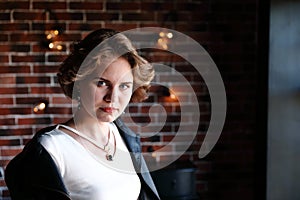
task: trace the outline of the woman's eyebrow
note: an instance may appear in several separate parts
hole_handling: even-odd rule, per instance
[[[95,77],[94,80],[101,80],[106,82],[110,82],[110,81],[102,77]]]
[[[94,80],[101,80],[107,82],[109,82],[110,84],[111,81],[102,77],[95,77]],[[133,84],[133,81],[123,81],[125,82],[120,82],[123,84]]]
[[[121,83],[124,84],[133,84],[133,82],[131,81],[127,81],[129,82],[124,81],[124,82]]]

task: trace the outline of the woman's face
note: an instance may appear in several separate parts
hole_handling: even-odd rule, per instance
[[[133,76],[131,67],[128,61],[122,57],[117,59],[113,62],[104,70],[99,68],[88,78],[84,80],[80,81],[79,86],[80,90],[81,104],[80,113],[86,115],[82,117],[91,117],[95,118],[100,122],[111,122],[121,115],[130,101],[133,91]]]

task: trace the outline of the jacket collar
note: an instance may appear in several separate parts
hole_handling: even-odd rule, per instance
[[[135,168],[136,172],[140,174],[147,185],[152,191],[156,196],[159,200],[159,198],[158,192],[153,181],[146,163],[142,154],[140,142],[140,135],[139,135],[135,133],[125,125],[123,121],[119,118],[114,121],[114,122],[118,128],[121,136],[123,139],[127,147],[130,152]]]

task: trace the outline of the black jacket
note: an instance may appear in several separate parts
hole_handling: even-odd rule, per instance
[[[45,133],[50,131],[56,127],[52,126],[43,129],[36,133],[29,143],[24,147],[23,151],[10,161],[5,171],[5,180],[11,196],[12,200],[70,200],[70,197],[55,163],[50,155],[39,142],[40,137]],[[115,122],[123,139],[126,144],[129,151],[132,152],[131,156],[134,165],[142,184],[141,194],[140,192],[139,200],[159,200],[158,194],[149,172],[147,172],[147,167],[143,156],[141,155],[140,140],[139,136],[131,131],[119,118]]]

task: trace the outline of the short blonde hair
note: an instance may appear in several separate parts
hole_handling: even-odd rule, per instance
[[[94,72],[101,62],[104,63],[110,60],[116,59],[118,57],[125,58],[129,63],[132,69],[134,86],[134,90],[131,98],[131,102],[140,102],[144,100],[148,97],[147,93],[150,86],[150,83],[154,76],[154,67],[139,55],[129,39],[123,34],[117,31],[110,29],[99,29],[88,34],[83,40],[76,44],[74,44],[74,48],[70,55],[63,61],[59,69],[59,73],[57,75],[59,84],[60,84],[66,96],[76,100],[76,93],[74,86],[75,81],[84,79],[87,76]],[[89,62],[91,63],[84,63]]]

